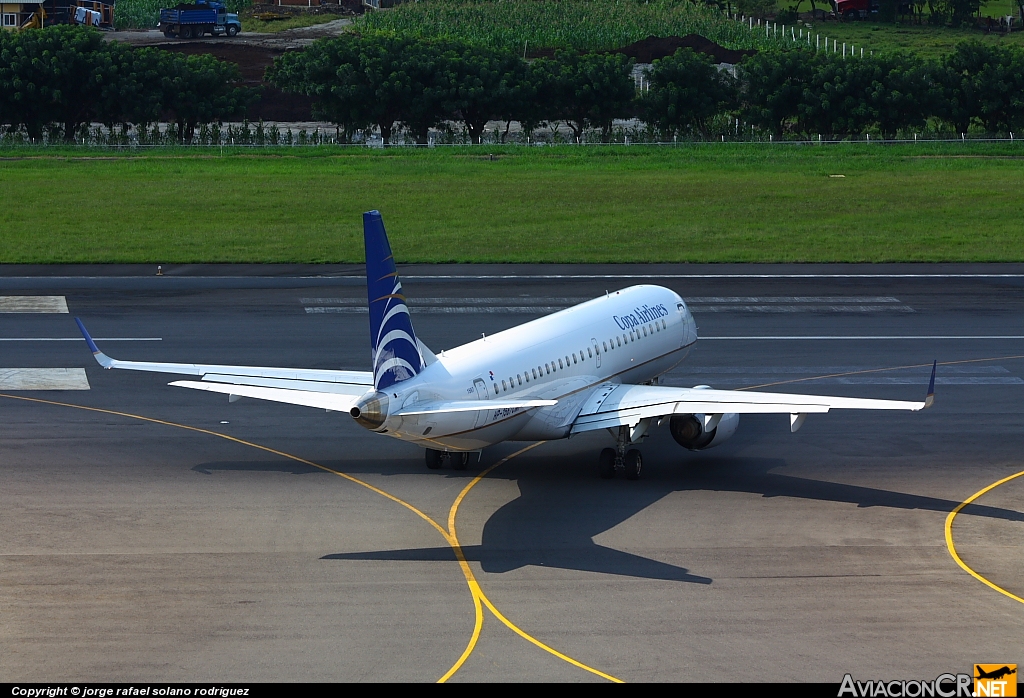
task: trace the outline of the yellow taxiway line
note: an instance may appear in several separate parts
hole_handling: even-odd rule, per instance
[[[477,582],[473,573],[466,560],[457,536],[456,527],[456,520],[458,509],[469,491],[497,467],[546,442],[537,442],[515,452],[493,464],[471,480],[457,496],[449,512],[448,526],[451,544],[467,578],[477,609],[477,624],[470,645],[456,663],[438,682],[444,682],[459,669],[471,653],[482,627],[483,617],[481,603],[503,624],[522,638],[565,662],[615,683],[624,683],[622,680],[578,661],[554,649],[521,629],[502,614],[486,596]]]
[[[995,584],[978,573],[966,564],[959,555],[955,548],[952,535],[952,525],[957,515],[960,511],[980,497],[997,487],[1024,475],[1024,470],[991,484],[980,490],[965,500],[949,513],[945,521],[945,538],[948,551],[958,565],[973,577],[994,590],[1020,603],[1024,603],[1024,599]]]
[[[4,398],[70,408],[133,419],[182,429],[227,440],[304,464],[338,476],[367,489],[406,508],[431,525],[453,549],[457,558],[473,599],[475,615],[474,628],[468,645],[454,665],[439,679],[439,683],[445,682],[459,670],[475,649],[482,631],[484,618],[483,606],[487,607],[496,618],[522,638],[572,665],[613,682],[622,683],[619,679],[584,664],[554,649],[525,632],[506,618],[485,595],[465,557],[455,532],[455,520],[459,506],[472,488],[492,470],[544,442],[535,443],[507,456],[485,470],[464,487],[450,509],[447,530],[418,508],[408,502],[353,476],[295,455],[215,431],[131,413],[37,398],[0,393],[0,398]]]

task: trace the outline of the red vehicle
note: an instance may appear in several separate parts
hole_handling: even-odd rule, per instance
[[[834,9],[836,16],[849,20],[860,19],[868,19],[877,16],[879,8],[878,0],[832,0]]]

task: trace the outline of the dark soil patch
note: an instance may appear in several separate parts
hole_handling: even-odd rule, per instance
[[[261,88],[261,98],[248,109],[246,116],[251,121],[312,121],[312,99],[303,95],[287,93],[264,81],[264,74],[275,58],[283,54],[284,50],[241,44],[242,43],[181,43],[161,45],[161,49],[187,55],[209,54],[219,59],[238,64],[244,86]]]
[[[660,37],[650,36],[642,40],[616,50],[615,52],[634,58],[638,63],[649,63],[672,55],[681,48],[689,48],[698,53],[702,53],[712,57],[716,63],[737,64],[743,57],[757,54],[757,50],[733,50],[725,48],[715,42],[695,34],[689,34],[684,37],[673,36],[669,37]]]

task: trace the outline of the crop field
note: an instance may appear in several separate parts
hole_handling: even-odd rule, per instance
[[[914,146],[725,144],[677,147],[610,147],[401,149],[279,149],[228,153],[167,150],[148,156],[120,157],[108,151],[67,151],[67,156],[28,151],[6,151],[0,162],[0,188],[17,194],[17,203],[0,208],[0,263],[138,262],[143,263],[230,262],[358,262],[362,260],[361,212],[375,208],[382,210],[400,262],[751,262],[1024,261],[1024,203],[1018,186],[1024,177],[1024,148],[1002,144],[931,144]]]
[[[407,3],[386,11],[367,13],[355,23],[356,28],[385,30],[421,37],[444,36],[520,52],[543,48],[569,48],[591,50],[612,49],[628,45],[652,35],[662,37],[695,33],[731,49],[764,48],[776,42],[740,23],[729,19],[717,9],[683,0],[538,0],[528,2],[468,2],[464,0],[431,0],[427,2]]]

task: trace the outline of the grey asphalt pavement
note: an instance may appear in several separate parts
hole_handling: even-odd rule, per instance
[[[601,434],[542,444],[503,463],[470,490],[458,508],[457,533],[470,569],[496,610],[525,633],[578,662],[625,681],[840,681],[847,671],[857,679],[931,679],[943,672],[968,672],[974,662],[1022,662],[1020,637],[1024,606],[961,570],[947,549],[944,527],[949,512],[978,490],[1024,469],[1021,458],[1024,380],[1024,265],[749,266],[412,266],[401,271],[419,337],[436,352],[633,282],[666,284],[691,300],[703,340],[666,383],[909,399],[923,399],[932,359],[939,360],[936,406],[922,413],[841,413],[811,416],[796,435],[783,415],[745,417],[732,441],[702,454],[681,450],[662,426],[644,443],[642,480],[599,480],[595,458],[611,438]],[[101,370],[78,337],[72,318],[80,316],[108,354],[126,359],[365,369],[370,357],[359,267],[168,267],[159,279],[150,267],[0,268],[0,296],[64,296],[70,313],[0,312],[0,431],[0,673],[7,681],[435,681],[460,659],[474,631],[474,602],[452,547],[433,525],[403,505],[344,477],[351,476],[408,503],[446,529],[452,503],[473,477],[526,444],[494,446],[465,472],[426,470],[420,449],[365,432],[346,415],[168,388],[169,376]],[[980,576],[1024,598],[1024,476],[996,488],[959,513],[951,528],[957,552]],[[526,641],[486,609],[480,638],[452,681],[584,681],[604,679]],[[84,369],[89,390],[18,390],[9,388],[26,369]]]

